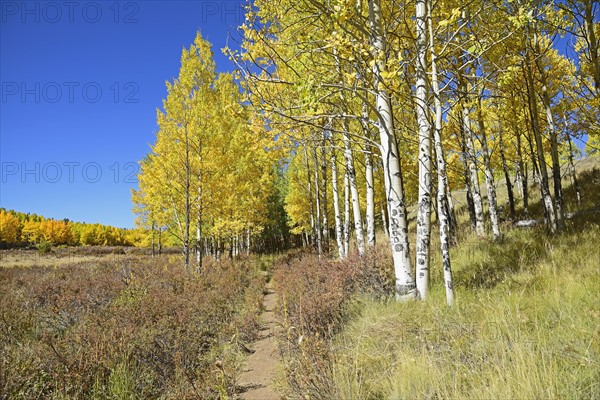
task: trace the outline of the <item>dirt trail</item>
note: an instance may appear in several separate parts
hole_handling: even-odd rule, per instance
[[[273,387],[273,380],[275,373],[275,366],[277,358],[277,346],[275,334],[277,327],[276,319],[274,311],[275,305],[275,294],[270,283],[267,287],[267,294],[263,297],[264,310],[261,316],[261,326],[258,339],[251,347],[254,352],[247,359],[238,383],[238,389],[241,399],[252,400],[277,400],[282,398],[277,394]]]

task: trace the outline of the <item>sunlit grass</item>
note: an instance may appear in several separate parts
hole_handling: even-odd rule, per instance
[[[512,256],[500,257],[495,245],[470,244],[456,249],[453,254],[458,285],[456,306],[449,310],[445,305],[443,287],[435,285],[427,302],[401,303],[392,302],[384,303],[363,299],[357,311],[358,317],[350,323],[336,341],[335,384],[341,398],[600,398],[600,261],[598,246],[600,242],[600,227],[592,226],[579,234],[547,239],[532,232],[512,231],[504,243]]]
[[[432,282],[430,296],[426,302],[397,303],[393,301],[379,302],[363,296],[353,307],[353,317],[332,343],[334,385],[338,398],[371,399],[441,398],[528,398],[561,398],[600,399],[600,213],[591,211],[600,206],[600,173],[591,170],[597,163],[589,163],[587,170],[580,175],[584,203],[579,207],[575,204],[573,188],[565,187],[567,211],[586,210],[568,221],[561,235],[549,236],[542,225],[532,229],[513,229],[504,224],[502,240],[495,242],[474,237],[468,228],[468,214],[459,209],[459,245],[451,250],[457,302],[453,308],[447,308],[439,263],[437,235],[432,234]],[[540,218],[537,189],[531,188],[530,217]],[[506,194],[500,189],[500,199]]]

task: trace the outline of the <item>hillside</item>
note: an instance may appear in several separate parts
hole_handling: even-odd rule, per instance
[[[577,213],[572,186],[565,189],[570,211],[575,212],[561,235],[548,235],[542,224],[528,229],[505,226],[502,240],[480,239],[468,231],[466,216],[462,218],[463,239],[451,250],[457,304],[447,308],[439,257],[434,258],[430,299],[425,302],[398,303],[390,300],[389,272],[392,268],[386,246],[380,245],[364,260],[355,259],[345,262],[323,261],[307,256],[280,263],[275,276],[280,297],[279,314],[287,331],[280,338],[285,387],[291,398],[389,399],[412,398],[600,398],[600,249],[600,171],[595,160],[582,163],[586,168],[579,174],[582,188],[587,195],[580,208],[586,212]]]

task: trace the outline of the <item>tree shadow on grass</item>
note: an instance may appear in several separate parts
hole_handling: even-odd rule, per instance
[[[510,228],[499,241],[486,240],[477,240],[465,243],[458,249],[455,256],[456,264],[455,285],[471,289],[486,288],[492,288],[521,272],[528,272],[535,273],[535,269],[541,263],[548,260],[552,257],[552,248],[561,243],[576,246],[582,233],[592,228],[600,225],[600,170],[595,168],[578,174],[582,196],[581,206],[577,204],[574,186],[568,186],[564,188],[565,207],[569,214],[569,218],[565,220],[565,229],[561,233],[554,235],[549,234],[543,224],[528,228]],[[530,205],[530,215],[542,215],[541,203],[537,202]]]

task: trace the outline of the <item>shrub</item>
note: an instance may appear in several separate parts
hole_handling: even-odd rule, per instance
[[[49,242],[45,240],[41,240],[36,246],[36,247],[41,254],[45,254],[51,252],[52,250],[52,244]]]
[[[0,268],[0,373],[0,398],[64,397],[87,398],[154,398],[158,397],[211,398],[234,394],[240,354],[237,342],[252,340],[256,335],[264,278],[258,274],[253,262],[246,260],[207,265],[202,276],[187,275],[179,265],[140,256],[123,258],[107,257],[108,261],[83,262],[55,268]],[[215,361],[220,361],[222,368],[215,368]]]
[[[387,245],[371,252],[362,260],[355,255],[344,261],[320,259],[315,255],[292,254],[278,262],[275,267],[274,280],[278,297],[278,314],[283,327],[279,335],[279,344],[286,381],[288,395],[295,398],[331,399],[335,397],[332,384],[332,367],[333,355],[331,347],[331,340],[347,320],[351,312],[355,293],[367,293],[378,298],[388,296],[393,285],[390,280],[391,262],[382,262],[385,257]]]

